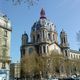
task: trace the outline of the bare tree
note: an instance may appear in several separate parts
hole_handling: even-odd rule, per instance
[[[75,74],[75,75],[80,74],[80,59],[66,59],[68,60],[64,60],[64,66],[66,75],[69,76]]]
[[[69,59],[64,59],[64,64],[65,72],[66,76],[69,76],[71,74],[71,70],[73,65],[72,66],[72,61]]]
[[[21,66],[22,70],[21,68],[23,76],[26,77],[34,76],[35,78],[38,77],[40,78],[42,75],[43,71],[45,71],[46,67],[46,57],[41,56],[39,55],[35,52],[31,53],[33,54],[26,54],[21,60]]]
[[[35,55],[32,54],[28,55],[30,54],[26,54],[21,61],[21,65],[22,71],[24,74],[22,74],[26,76],[24,77],[28,76],[27,77],[33,74],[32,72],[33,72],[36,66],[34,65],[36,64],[35,59]]]
[[[38,2],[40,0],[4,0],[6,1],[10,1],[15,5],[19,5],[25,3],[28,5],[26,6],[32,6]]]
[[[52,51],[50,56],[51,64],[51,71],[53,72],[51,72],[53,76],[61,75],[60,74],[60,68],[62,65],[64,59],[63,58],[63,57],[61,53],[59,54],[60,53],[56,51]]]
[[[73,66],[74,64],[73,70],[74,72],[73,73],[77,75],[80,74],[80,59],[75,59],[77,60],[73,60]]]

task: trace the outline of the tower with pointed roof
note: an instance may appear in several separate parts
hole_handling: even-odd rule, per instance
[[[61,43],[60,44],[61,50],[64,54],[65,57],[68,57],[69,53],[69,46],[67,37],[67,33],[62,29],[61,34],[60,32],[60,37]]]
[[[60,46],[61,44],[61,47],[68,48],[69,46],[67,37],[67,33],[62,29],[61,33],[60,34],[60,38],[61,42]]]
[[[28,36],[26,32],[25,31],[23,35],[22,33],[22,40],[21,38],[22,42],[22,45],[20,50],[21,52],[21,58],[25,55],[26,51],[26,49],[28,42]]]

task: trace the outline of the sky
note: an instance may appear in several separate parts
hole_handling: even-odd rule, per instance
[[[4,0],[0,0],[0,12],[1,12],[7,15],[10,20],[12,25],[11,42],[11,49],[10,53],[12,62],[15,62],[20,61],[20,51],[21,41],[21,37],[25,30],[29,37],[30,35],[32,25],[38,20],[39,20],[40,15],[40,11],[43,7],[44,11],[45,9],[46,17],[50,20],[56,25],[56,29],[58,33],[58,41],[60,45],[60,32],[63,28],[64,30],[67,34],[68,35],[68,39],[69,45],[71,49],[78,50],[80,46],[79,47],[79,43],[78,43],[76,38],[76,34],[80,29],[80,0],[39,0],[39,2],[38,2],[32,7],[27,7],[27,4],[25,3],[20,4],[22,5],[13,5],[11,1],[11,0],[8,1]],[[30,36],[29,38],[30,41]]]

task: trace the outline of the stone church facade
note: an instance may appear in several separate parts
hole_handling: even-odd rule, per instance
[[[45,55],[43,54],[49,55],[51,51],[55,50],[59,52],[57,53],[61,53],[59,54],[63,53],[65,58],[67,57],[69,59],[80,59],[80,51],[71,50],[69,46],[66,32],[63,30],[60,32],[60,45],[58,42],[58,33],[57,33],[55,24],[49,20],[47,18],[45,14],[45,13],[44,9],[41,9],[40,16],[39,20],[34,23],[31,29],[31,33],[30,35],[31,39],[30,43],[28,40],[28,36],[26,32],[23,34],[22,35],[22,43],[20,51],[21,51],[21,58],[27,53],[32,53],[34,51],[38,53],[38,54]]]

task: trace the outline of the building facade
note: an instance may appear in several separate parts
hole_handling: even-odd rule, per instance
[[[11,31],[12,31],[11,27],[11,23],[7,16],[6,15],[1,13],[0,16],[0,72],[3,71],[1,72],[6,72],[7,71],[8,72],[8,76],[9,75],[10,65],[10,47],[11,35]],[[6,73],[6,74],[7,74],[7,73]]]
[[[32,51],[34,51],[41,55],[46,55],[44,54],[49,55],[50,53],[50,52],[55,50],[59,52],[57,53],[63,54],[65,58],[70,59],[80,59],[80,51],[71,50],[69,46],[66,32],[63,30],[60,32],[60,45],[58,42],[58,34],[56,30],[56,27],[54,23],[47,19],[44,9],[41,9],[40,16],[39,20],[34,23],[31,29],[31,33],[30,35],[31,39],[30,43],[28,40],[28,36],[26,32],[22,35],[22,44],[20,49],[21,53],[21,60],[25,54],[29,53],[29,54],[34,52]]]
[[[11,64],[10,65],[10,79],[12,80],[21,78],[20,77],[20,63],[13,63]]]

